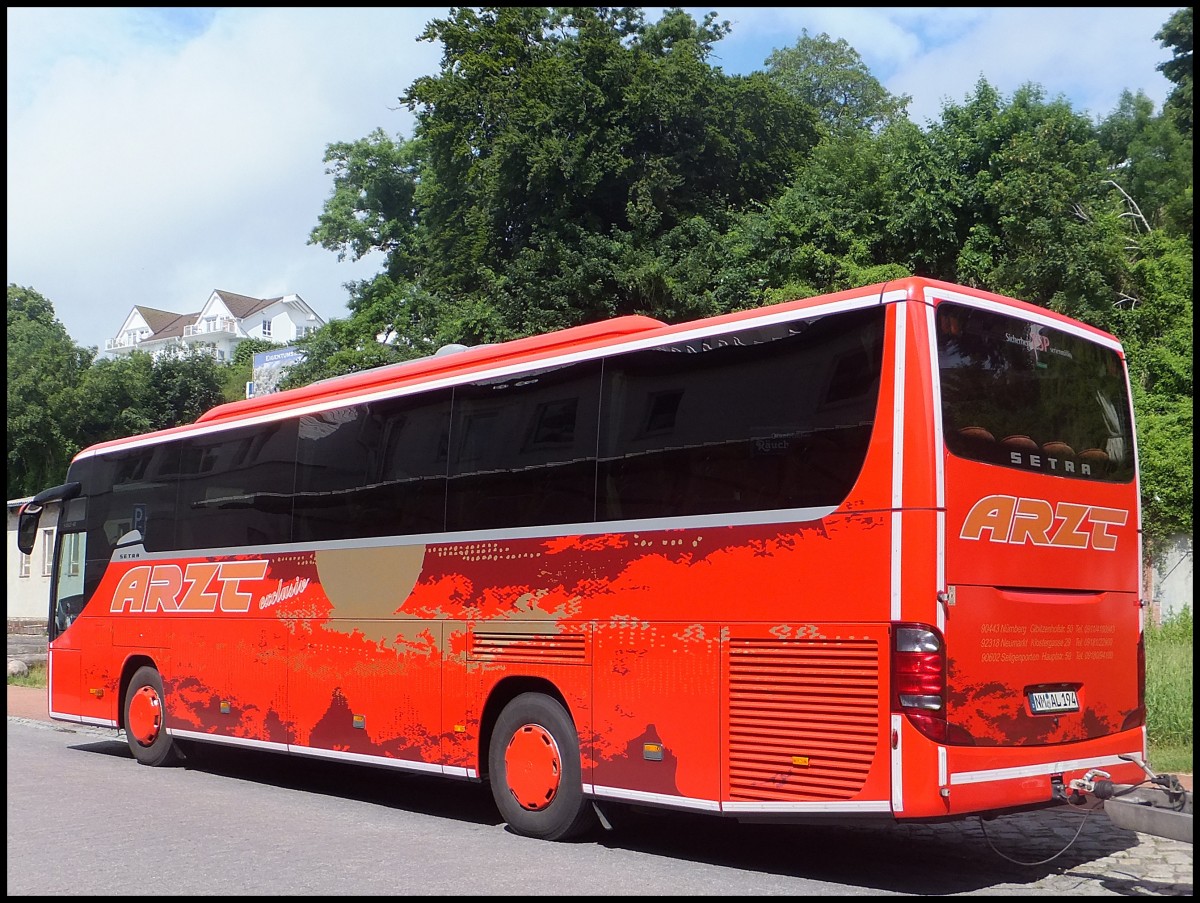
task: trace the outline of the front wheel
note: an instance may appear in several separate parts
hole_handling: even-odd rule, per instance
[[[595,824],[595,815],[583,794],[578,736],[568,712],[558,701],[539,693],[524,693],[513,699],[501,712],[492,735],[489,751],[489,770],[492,793],[501,815],[514,831],[525,836],[548,840],[566,840],[580,836]]]
[[[124,718],[123,723],[129,747],[136,760],[142,765],[157,766],[169,764],[178,758],[178,750],[165,728],[164,696],[161,677],[156,669],[150,666],[142,666],[134,674],[127,689],[124,704]]]

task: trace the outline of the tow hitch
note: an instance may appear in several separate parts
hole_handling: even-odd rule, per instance
[[[1069,802],[1078,805],[1085,803],[1088,794],[1103,802],[1103,811],[1116,826],[1137,832],[1192,843],[1192,793],[1185,790],[1175,775],[1154,773],[1139,757],[1128,755],[1121,757],[1140,766],[1148,778],[1139,784],[1129,785],[1114,784],[1107,773],[1099,769],[1091,769],[1083,777],[1071,780]]]

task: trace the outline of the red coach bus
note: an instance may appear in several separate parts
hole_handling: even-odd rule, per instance
[[[53,719],[123,729],[137,762],[166,765],[197,743],[216,743],[489,782],[500,814],[517,833],[549,839],[576,837],[618,804],[667,807],[757,821],[940,820],[1061,804],[1096,772],[1135,785],[1146,749],[1137,462],[1125,357],[1115,337],[1028,303],[949,284],[914,278],[675,325],[635,316],[402,363],[215,408],[191,425],[96,445],[77,454],[62,485],[39,494],[22,514],[21,533],[31,537],[44,502],[61,500],[49,625],[49,707]]]

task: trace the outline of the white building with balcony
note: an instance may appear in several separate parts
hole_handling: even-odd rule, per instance
[[[106,340],[105,353],[120,355],[140,350],[156,355],[171,351],[186,350],[192,347],[206,347],[219,362],[231,361],[233,351],[241,341],[254,338],[287,345],[326,324],[296,293],[265,300],[214,289],[201,311],[194,313],[180,314],[139,305],[132,309],[114,338]]]

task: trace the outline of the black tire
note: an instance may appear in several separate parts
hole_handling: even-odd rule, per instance
[[[586,833],[597,824],[596,816],[582,789],[579,743],[575,727],[567,711],[558,701],[540,693],[525,693],[516,697],[502,710],[492,734],[489,751],[489,776],[492,793],[501,815],[513,831],[525,836],[554,841],[574,839]]]
[[[153,666],[142,666],[134,674],[128,686],[123,705],[123,725],[130,750],[138,763],[149,766],[160,766],[172,764],[179,759],[179,752],[173,740],[166,730],[164,696],[161,676]]]

